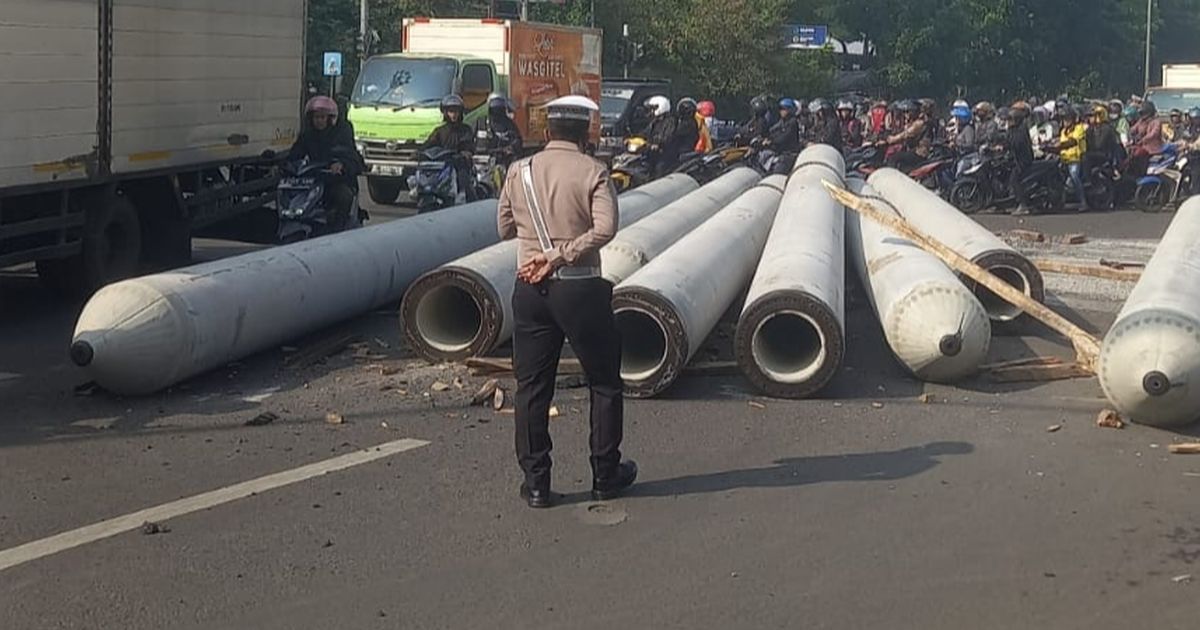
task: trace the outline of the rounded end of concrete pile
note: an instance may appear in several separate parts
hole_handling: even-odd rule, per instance
[[[685,366],[689,355],[688,340],[682,324],[669,302],[656,293],[639,287],[619,289],[614,293],[613,306],[617,329],[620,334],[622,350],[621,373],[627,395],[636,398],[647,398],[662,392],[672,384]]]
[[[497,344],[504,318],[501,303],[488,282],[469,270],[458,268],[441,268],[419,277],[404,295],[400,308],[401,328],[408,346],[425,358],[436,361],[462,359],[487,353]]]
[[[990,345],[991,329],[989,318],[977,299],[960,285],[947,286],[947,283],[928,283],[916,288],[892,308],[883,324],[894,354],[902,364],[921,380],[936,382],[951,382],[966,377],[975,372],[985,359]]]
[[[844,333],[834,312],[819,299],[799,291],[779,291],[761,297],[742,314],[735,337],[735,356],[740,369],[756,388],[773,397],[798,399],[812,396],[825,387],[835,374],[843,359],[845,350]]]
[[[185,323],[186,315],[176,311],[186,311],[187,307],[172,300],[162,291],[143,279],[131,279],[106,286],[91,297],[79,317],[69,350],[72,361],[86,371],[88,377],[109,391],[124,395],[142,395],[155,392],[187,376],[182,372],[194,349],[190,329]],[[173,348],[173,352],[162,352],[162,348]]]
[[[1162,309],[1147,309],[1132,313],[1120,319],[1112,328],[1104,340],[1099,365],[1099,379],[1104,392],[1122,414],[1137,423],[1160,427],[1178,427],[1200,420],[1200,319],[1174,311]]]
[[[1044,280],[1039,270],[1030,260],[1012,251],[994,250],[977,256],[973,259],[975,263],[1035,301],[1041,303],[1045,302],[1045,291]],[[978,299],[993,322],[1000,323],[1016,322],[1024,314],[1021,309],[1011,304],[985,287],[967,278],[963,278],[965,283]]]

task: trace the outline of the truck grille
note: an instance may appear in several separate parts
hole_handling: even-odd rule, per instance
[[[375,141],[364,141],[364,158],[368,161],[393,162],[416,162],[419,145],[415,144],[409,144],[389,143]]]

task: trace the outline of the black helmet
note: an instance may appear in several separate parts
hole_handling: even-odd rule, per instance
[[[897,105],[897,110],[904,113],[911,113],[917,111],[918,107],[917,103],[910,99],[906,99],[901,101]]]
[[[681,116],[695,116],[697,109],[697,104],[694,99],[685,97],[678,102],[676,108],[676,113]]]
[[[1153,116],[1157,116],[1157,109],[1154,103],[1149,100],[1144,100],[1140,106],[1139,111],[1140,115],[1144,117]]]
[[[931,115],[934,113],[936,106],[936,102],[930,98],[922,98],[918,100],[918,105],[921,113]]]
[[[1190,118],[1200,123],[1200,106],[1190,108],[1186,114]]]
[[[1061,109],[1060,115],[1063,121],[1078,122],[1080,119],[1080,115],[1079,111],[1075,106],[1067,105]]]
[[[499,94],[493,94],[489,97],[488,104],[489,111],[502,111],[507,112],[509,108],[507,99]]]
[[[751,100],[751,107],[754,113],[760,115],[769,111],[769,107],[766,99],[758,95]]]
[[[440,105],[440,110],[444,113],[448,111],[456,109],[461,112],[465,110],[465,104],[462,98],[457,95],[452,94],[443,98]]]

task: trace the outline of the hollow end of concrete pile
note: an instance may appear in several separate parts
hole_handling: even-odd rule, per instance
[[[1018,253],[1006,250],[993,250],[978,255],[972,261],[1035,301],[1041,303],[1045,302],[1045,289],[1044,280],[1039,270],[1031,261]],[[974,293],[992,321],[999,324],[1006,324],[1017,322],[1025,314],[1020,308],[1008,302],[987,288],[964,276],[964,281],[968,288]]]
[[[627,395],[634,398],[647,398],[657,395],[674,383],[689,359],[689,343],[683,324],[671,303],[656,292],[639,287],[619,289],[614,293],[613,306],[616,325],[621,339],[621,374]]]
[[[735,357],[740,369],[756,388],[773,397],[795,399],[810,397],[824,388],[836,373],[843,359],[845,350],[844,332],[831,308],[811,295],[798,291],[779,291],[762,296],[746,309],[738,325],[735,337]]]
[[[1133,312],[1118,320],[1110,330],[1103,343],[1099,364],[1099,380],[1106,395],[1122,414],[1137,423],[1164,428],[1185,426],[1200,420],[1200,317],[1172,310],[1152,308]]]
[[[436,361],[457,360],[485,354],[496,347],[503,324],[504,315],[499,297],[489,283],[479,275],[467,269],[442,267],[417,279],[406,293],[401,303],[400,318],[402,332],[409,347],[425,358]]]

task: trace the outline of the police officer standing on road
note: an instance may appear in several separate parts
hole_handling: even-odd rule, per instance
[[[519,464],[525,475],[519,493],[534,509],[552,506],[549,411],[554,393],[559,356],[566,338],[582,364],[590,389],[592,493],[594,500],[613,499],[634,483],[638,471],[634,461],[621,462],[619,449],[623,434],[623,385],[620,374],[620,344],[611,306],[613,285],[601,277],[599,249],[613,238],[618,226],[617,199],[605,166],[583,153],[593,116],[598,115],[599,107],[585,96],[565,96],[547,104],[548,143],[541,153],[513,164],[499,200],[498,227],[502,239],[519,239],[517,280],[513,296],[514,322],[514,369],[517,381],[515,408],[515,444]]]

